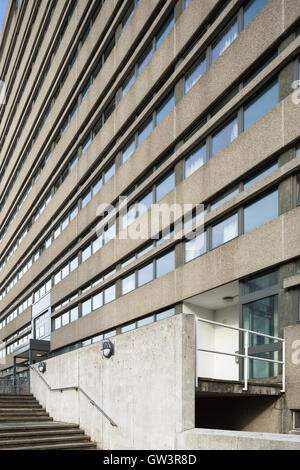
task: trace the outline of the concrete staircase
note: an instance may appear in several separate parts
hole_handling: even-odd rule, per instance
[[[67,450],[85,450],[97,448],[77,425],[54,422],[47,412],[42,407],[33,395],[0,394],[0,450]]]

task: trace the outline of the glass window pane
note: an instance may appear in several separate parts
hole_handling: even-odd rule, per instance
[[[63,314],[62,317],[62,326],[64,326],[68,324],[69,322],[69,312],[67,312]]]
[[[87,193],[84,194],[82,198],[82,208],[84,208],[88,203],[91,199],[91,190],[88,190]]]
[[[70,272],[74,271],[78,266],[78,256],[75,257],[75,258],[71,260],[70,265]]]
[[[153,193],[152,191],[149,193],[141,199],[137,205],[136,210],[137,208],[137,217],[141,216],[144,212],[145,212],[152,206],[153,200]]]
[[[249,294],[272,287],[276,286],[278,283],[278,274],[277,270],[272,272],[268,273],[254,278],[243,281],[243,292],[245,295]]]
[[[215,248],[238,236],[238,215],[234,213],[234,215],[216,225],[212,229],[212,248]]]
[[[277,169],[278,169],[278,162],[275,163],[269,167],[267,169],[263,170],[254,176],[247,180],[244,184],[244,190],[248,189],[250,187],[257,182],[261,180],[267,176],[272,173]]]
[[[95,310],[103,306],[103,292],[101,292],[97,294],[93,297],[93,310]]]
[[[56,330],[60,328],[61,328],[61,316],[56,318],[55,317],[54,324],[54,329]]]
[[[229,26],[218,40],[216,44],[213,46],[212,51],[212,63],[214,63],[225,51],[232,43],[236,38],[238,34],[238,29],[237,20],[235,19],[234,23],[230,25]]]
[[[138,270],[138,287],[142,286],[147,283],[153,280],[153,263],[150,264]]]
[[[278,191],[276,190],[251,204],[244,209],[244,231],[245,233],[252,230],[273,219],[278,216]]]
[[[237,187],[234,189],[229,191],[223,196],[217,199],[216,201],[211,204],[211,211],[215,209],[226,202],[239,193],[239,188]]]
[[[185,178],[189,177],[192,174],[205,163],[206,159],[206,146],[205,144],[199,148],[192,153],[185,161]]]
[[[110,302],[115,300],[116,296],[116,294],[115,285],[112,285],[112,286],[106,289],[105,288],[104,295],[104,303],[106,304]]]
[[[158,278],[174,270],[175,268],[175,251],[172,251],[160,257],[156,260],[156,277]]]
[[[86,301],[82,303],[82,316],[84,316],[91,313],[92,309],[92,301],[93,300],[90,299],[86,300]]]
[[[112,164],[110,168],[105,171],[104,176],[104,184],[108,182],[111,177],[115,174],[115,163]]]
[[[248,129],[252,125],[258,120],[271,110],[273,107],[277,105],[279,97],[279,93],[278,80],[274,81],[258,95],[245,107],[244,112],[244,130]]]
[[[93,242],[93,253],[95,253],[102,247],[103,243],[103,237],[102,235],[99,237],[94,241]]]
[[[140,74],[151,58],[153,53],[152,43],[146,50],[143,55],[138,64],[138,74]]]
[[[78,318],[78,307],[74,307],[76,308],[71,309],[70,314],[70,321],[72,322],[77,320]]]
[[[167,19],[158,32],[156,36],[156,49],[158,48],[171,29],[173,28],[174,24],[174,12],[172,12]]]
[[[151,118],[143,127],[139,132],[138,135],[138,145],[141,145],[144,140],[149,136],[153,129],[153,125],[152,116]]]
[[[244,28],[249,24],[269,0],[251,0],[245,5],[244,10]]]
[[[94,183],[93,188],[93,198],[97,193],[102,187],[103,185],[103,178],[101,174],[101,177]]]
[[[193,65],[192,69],[186,74],[184,88],[184,92],[187,93],[196,83],[206,71],[206,60],[205,58],[201,58],[201,59],[197,61],[197,63]]]
[[[157,186],[156,189],[156,202],[157,202],[161,199],[173,189],[174,189],[175,185],[175,174],[173,169]]]
[[[92,138],[90,134],[87,139],[86,139],[82,145],[82,155],[86,152],[92,141]]]
[[[69,264],[67,264],[62,270],[62,279],[63,279],[69,275]]]
[[[122,87],[122,97],[124,97],[133,84],[135,80],[135,70],[133,70],[127,78]]]
[[[135,322],[130,324],[129,324],[122,327],[121,328],[121,333],[125,333],[129,331],[131,331],[135,329],[136,329],[136,324]]]
[[[154,322],[154,316],[152,315],[140,320],[138,320],[137,325],[138,328],[144,326],[148,325]]]
[[[129,143],[123,151],[122,154],[122,163],[124,163],[133,153],[135,149],[135,143],[134,138],[133,140],[129,142]]]
[[[122,279],[122,295],[124,295],[134,290],[135,288],[135,273],[134,273]]]
[[[271,336],[278,336],[278,296],[275,295],[252,302],[243,305],[243,320],[244,328]],[[269,338],[265,338],[258,335],[249,335],[249,342],[251,347],[259,345],[270,344],[273,340]]]
[[[78,207],[77,205],[73,207],[70,212],[70,221],[72,221],[78,214]]]
[[[173,91],[163,102],[159,108],[157,109],[156,118],[156,125],[160,125],[159,124],[167,115],[174,107],[175,103],[174,95]]]
[[[156,316],[156,320],[159,321],[170,317],[175,315],[175,310],[176,309],[173,308],[169,309],[157,314]]]
[[[92,254],[92,252],[91,245],[87,246],[82,252],[82,263],[86,261]]]
[[[193,259],[200,256],[206,252],[206,232],[204,232],[192,239],[187,241],[185,244],[185,262],[188,262]]]
[[[220,151],[226,146],[232,142],[238,135],[238,123],[237,118],[235,118],[228,124],[224,127],[216,134],[212,137],[212,156],[213,156]]]

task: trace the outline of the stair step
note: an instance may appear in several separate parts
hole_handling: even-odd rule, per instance
[[[51,422],[39,423],[27,421],[23,423],[9,423],[0,425],[0,432],[18,432],[33,431],[56,430],[60,430],[79,429],[79,425],[75,424],[64,423],[52,421]]]
[[[25,438],[21,439],[17,438],[13,440],[6,440],[0,441],[0,450],[4,448],[21,446],[19,447],[30,447],[30,448],[42,445],[60,444],[79,443],[90,443],[90,439],[83,435],[70,435],[72,436],[67,436],[45,437]]]
[[[58,444],[38,445],[35,447],[10,447],[6,449],[4,448],[0,449],[3,450],[21,450],[19,451],[31,449],[34,450],[89,450],[96,449],[96,444],[95,444],[91,442],[73,443],[69,442],[71,443]]]
[[[52,421],[52,418],[48,416],[29,416],[25,415],[27,416],[17,416],[6,418],[8,417],[0,417],[0,423],[7,423],[20,422],[24,422],[24,420],[31,421],[31,422],[36,421]]]
[[[32,395],[34,394],[21,394],[9,393],[11,394],[0,393],[0,400],[5,399],[26,399],[31,399],[36,400],[36,398]]]
[[[4,406],[5,405],[1,406],[0,404],[0,413],[1,411],[16,410],[28,410],[32,409],[36,410],[43,409],[43,408],[41,405],[37,404],[7,404]]]
[[[39,415],[46,413],[46,411],[42,408],[38,409],[30,408],[16,408],[18,409],[13,408],[10,408],[6,409],[0,409],[0,417],[10,415],[17,415],[15,414],[22,415],[26,415],[30,414]]]
[[[84,432],[80,429],[66,429],[58,430],[60,429],[53,430],[49,430],[25,431],[18,431],[10,432],[4,433],[6,432],[0,432],[0,443],[7,440],[13,439],[17,439],[33,437],[41,438],[65,436],[84,436]]]

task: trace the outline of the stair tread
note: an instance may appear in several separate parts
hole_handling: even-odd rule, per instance
[[[13,430],[32,429],[38,430],[51,429],[70,429],[74,428],[79,429],[79,425],[75,424],[59,422],[55,421],[48,422],[48,421],[42,424],[39,424],[35,422],[31,422],[29,421],[21,424],[15,423],[11,423],[1,424],[0,427],[0,432],[4,430],[13,429]]]
[[[9,450],[21,450],[19,451],[26,450],[56,450],[54,449],[66,450],[70,449],[74,450],[78,449],[87,448],[96,449],[96,445],[92,442],[83,443],[79,443],[77,442],[73,443],[69,442],[71,443],[58,444],[54,444],[37,446],[32,448],[26,447],[10,447],[6,449]],[[4,448],[0,449],[3,450],[7,450]]]
[[[38,436],[36,437],[50,436],[73,435],[83,435],[84,437],[84,433],[82,430],[78,429],[70,429],[66,428],[68,429],[56,429],[29,431],[19,431],[14,430],[14,432],[1,432],[0,430],[0,443],[2,438],[3,439],[4,439],[28,437],[33,436],[31,437]]]
[[[61,443],[68,441],[72,441],[76,440],[77,441],[90,442],[90,439],[88,438],[84,435],[65,435],[63,436],[40,437],[39,437],[27,439],[26,438],[22,439],[17,438],[13,440],[6,440],[0,441],[0,447],[11,444],[14,445],[42,443],[43,444],[52,443],[58,441]]]

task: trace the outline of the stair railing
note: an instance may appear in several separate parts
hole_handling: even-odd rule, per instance
[[[83,394],[91,404],[92,405],[109,421],[112,426],[117,427],[117,425],[104,411],[80,386],[74,386],[66,387],[52,388],[47,382],[37,369],[32,365],[30,364],[29,366],[37,375],[42,381],[48,389],[49,391],[54,392],[60,392],[74,390]]]

